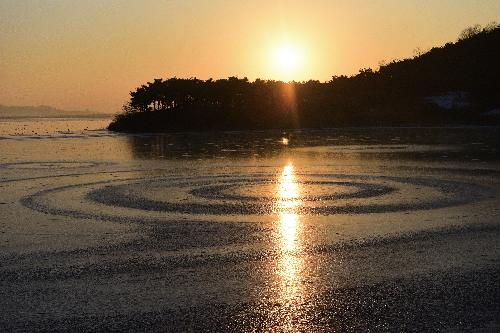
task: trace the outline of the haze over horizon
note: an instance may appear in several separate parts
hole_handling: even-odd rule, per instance
[[[196,77],[203,79],[233,76],[268,79],[299,80],[315,79],[325,81],[333,75],[353,74],[366,67],[377,68],[380,61],[410,57],[417,47],[423,50],[455,40],[462,29],[475,24],[486,24],[499,18],[500,2],[492,0],[475,1],[459,0],[445,0],[438,2],[426,0],[402,1],[395,0],[361,1],[316,1],[312,4],[299,1],[255,1],[244,3],[218,0],[212,1],[49,1],[40,2],[7,0],[0,3],[0,105],[46,105],[69,110],[89,110],[101,112],[117,112],[126,100],[129,92],[141,84],[156,77]]]

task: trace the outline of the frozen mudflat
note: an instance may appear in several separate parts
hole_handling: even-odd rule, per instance
[[[191,331],[293,332],[352,331],[498,331],[500,327],[500,175],[499,128],[419,128],[339,129],[283,133],[279,131],[152,135],[118,135],[78,123],[78,130],[37,134],[24,128],[24,132],[0,128],[0,327],[0,331],[149,331],[168,332]]]

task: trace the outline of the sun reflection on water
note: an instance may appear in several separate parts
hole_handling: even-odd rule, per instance
[[[280,254],[280,259],[278,263],[277,275],[278,283],[278,297],[280,302],[283,306],[280,318],[282,330],[287,331],[294,331],[294,319],[297,314],[297,309],[300,304],[302,297],[301,275],[303,270],[303,259],[297,253],[300,247],[300,236],[301,226],[298,211],[301,205],[300,187],[296,177],[294,167],[292,163],[288,163],[284,168],[278,180],[277,197],[277,202],[275,208],[275,212],[278,217],[279,233],[277,245],[277,250]]]

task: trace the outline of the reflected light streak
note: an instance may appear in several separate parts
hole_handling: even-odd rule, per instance
[[[292,251],[295,249],[297,235],[298,219],[296,214],[285,213],[280,215],[281,221],[281,229],[282,245],[283,249],[287,252]]]
[[[281,253],[278,270],[279,293],[278,297],[284,306],[281,321],[283,331],[294,331],[295,324],[293,319],[297,314],[298,309],[302,296],[301,276],[303,269],[303,259],[295,253],[300,245],[300,221],[298,213],[301,204],[300,193],[300,187],[294,173],[294,166],[289,162],[284,168],[278,182],[276,212],[279,217],[279,240],[277,246],[278,251]]]
[[[300,202],[299,191],[299,187],[295,178],[293,165],[290,163],[285,166],[279,181],[278,198],[278,203],[277,207],[280,218],[282,245],[282,250],[288,251],[292,251],[295,249],[298,223],[298,217],[296,210]]]

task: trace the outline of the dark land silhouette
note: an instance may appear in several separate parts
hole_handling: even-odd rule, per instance
[[[153,132],[187,130],[225,130],[287,128],[320,128],[346,126],[392,126],[415,125],[482,124],[500,124],[500,102],[500,24],[493,23],[483,28],[477,25],[464,30],[457,41],[423,52],[417,49],[414,57],[383,64],[376,71],[370,68],[361,69],[358,74],[351,76],[334,76],[327,82],[312,80],[304,82],[287,82],[257,79],[253,82],[235,77],[217,80],[183,79],[179,78],[157,79],[142,86],[130,93],[131,98],[109,126],[109,130],[129,132]]]

